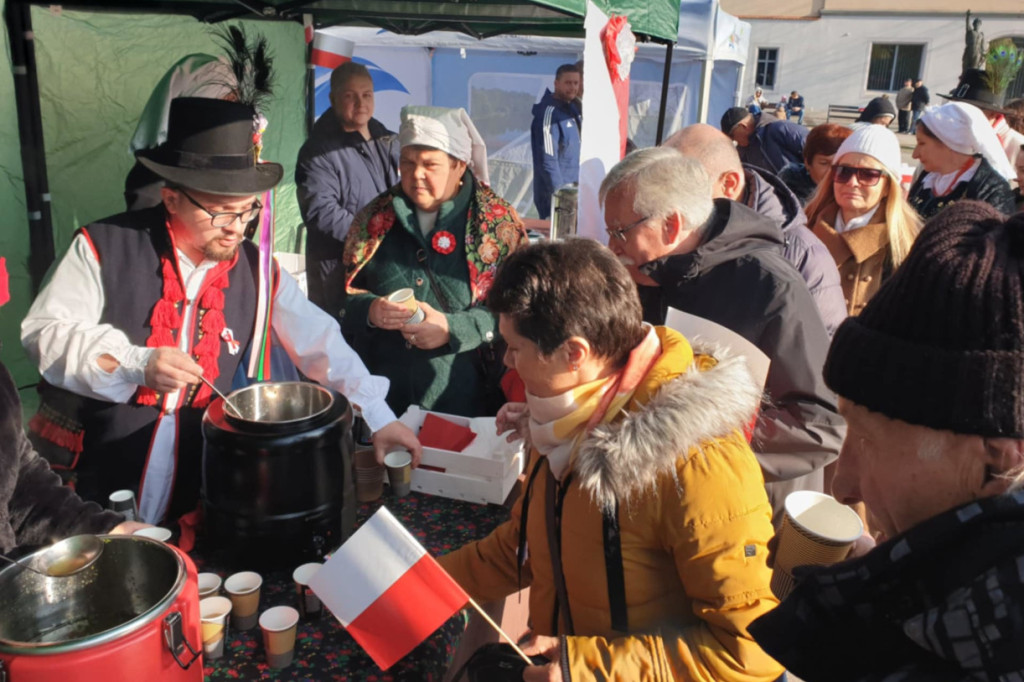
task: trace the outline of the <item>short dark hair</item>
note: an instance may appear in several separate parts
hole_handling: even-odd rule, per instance
[[[563,74],[568,73],[573,73],[582,74],[582,68],[577,64],[562,64],[557,68],[556,73],[556,80],[560,78]]]
[[[578,336],[587,340],[597,356],[611,360],[617,366],[624,365],[630,352],[644,337],[641,305],[636,286],[626,269],[611,251],[596,241],[581,238],[557,242],[545,242],[519,249],[500,266],[486,303],[493,313],[507,315],[518,334],[535,343],[544,356],[549,356],[571,337]]]
[[[365,65],[353,61],[349,61],[340,65],[332,71],[330,79],[330,90],[333,92],[339,90],[346,85],[349,80],[354,77],[363,77],[368,79],[372,82],[372,77],[368,69]]]

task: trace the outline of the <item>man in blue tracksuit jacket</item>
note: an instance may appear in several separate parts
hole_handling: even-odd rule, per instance
[[[549,219],[551,212],[551,194],[564,184],[578,182],[579,166],[581,113],[574,101],[581,88],[582,74],[579,66],[575,64],[564,64],[557,69],[553,92],[547,89],[540,102],[534,105],[531,132],[534,174],[534,201],[541,219]]]

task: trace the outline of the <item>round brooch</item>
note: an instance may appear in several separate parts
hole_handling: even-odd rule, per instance
[[[456,240],[453,234],[447,231],[441,231],[434,235],[432,239],[432,246],[434,250],[444,255],[448,255],[455,250]]]

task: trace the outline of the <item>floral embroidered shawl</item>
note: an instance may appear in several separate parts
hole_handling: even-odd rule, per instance
[[[514,208],[489,188],[474,179],[475,186],[467,217],[466,252],[473,306],[482,303],[490,289],[499,263],[509,254],[528,242],[525,228]],[[353,220],[345,246],[344,260],[346,293],[366,293],[352,286],[353,281],[364,266],[369,262],[397,220],[393,204],[395,196],[402,189],[397,185],[375,198]]]

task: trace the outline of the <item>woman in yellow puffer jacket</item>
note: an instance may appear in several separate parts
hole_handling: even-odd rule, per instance
[[[524,491],[509,520],[484,539],[441,558],[441,563],[475,599],[495,600],[530,585],[530,619],[535,635],[526,652],[545,654],[553,663],[525,669],[524,680],[630,680],[773,681],[784,669],[764,653],[747,633],[748,624],[778,604],[770,590],[766,543],[772,535],[771,512],[758,464],[743,435],[759,404],[761,394],[742,361],[696,354],[682,334],[642,323],[639,299],[627,271],[608,250],[589,239],[533,246],[515,253],[500,269],[488,301],[508,345],[505,363],[517,371],[527,387],[528,437],[532,447]]]

